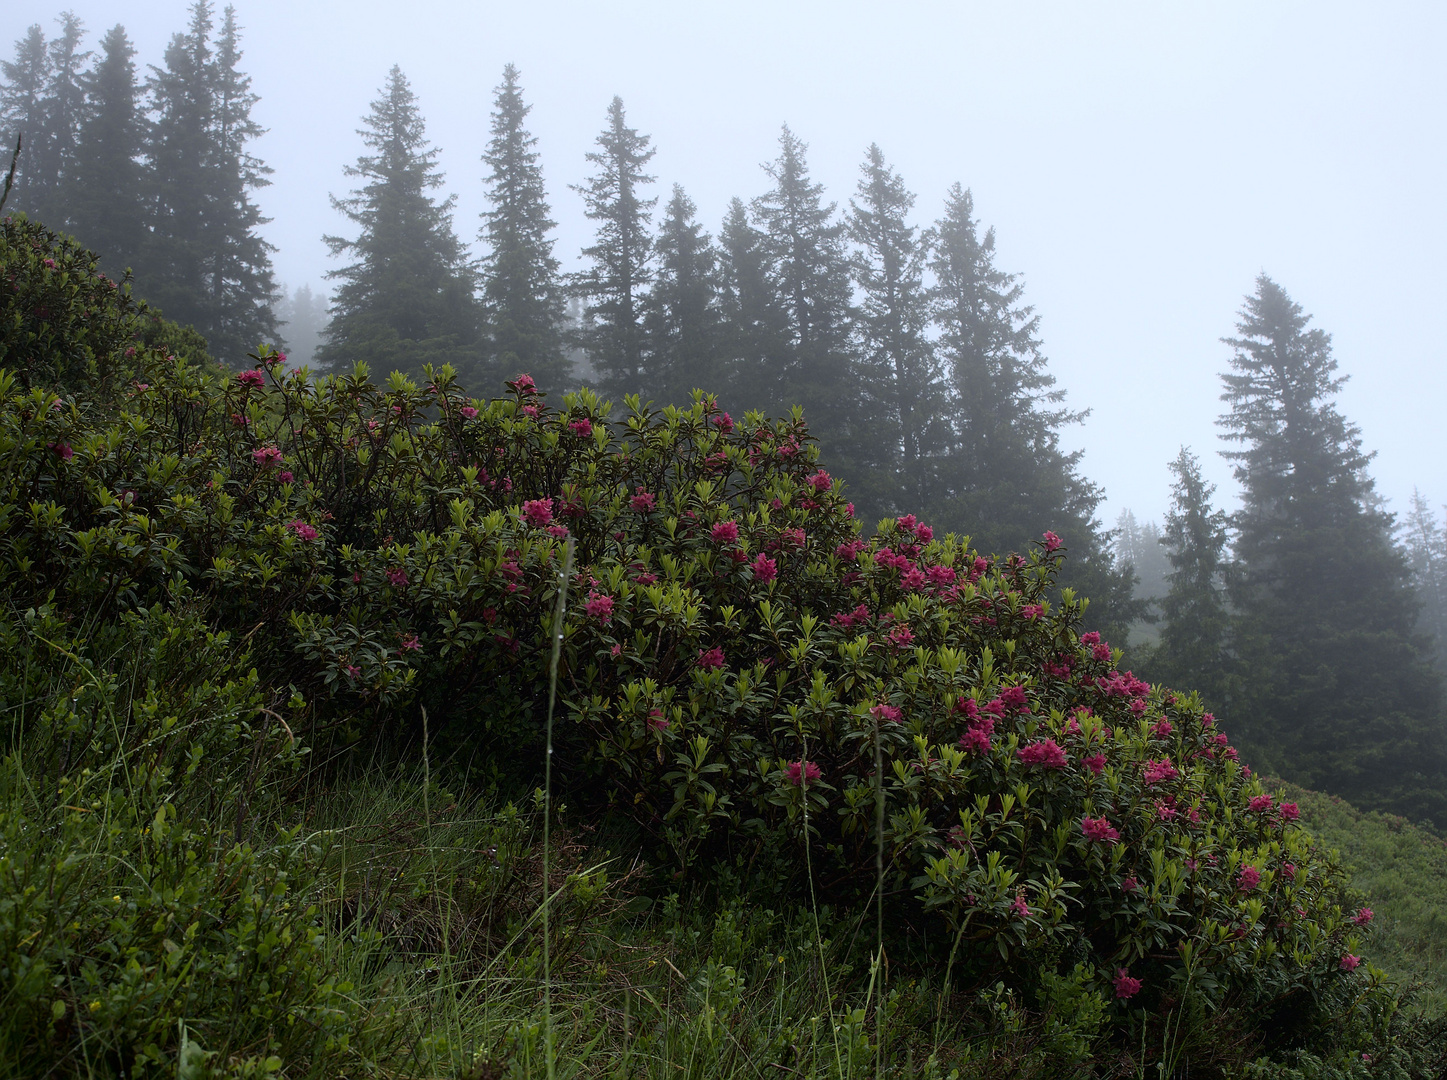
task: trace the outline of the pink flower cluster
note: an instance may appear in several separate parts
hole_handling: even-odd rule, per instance
[[[652,512],[656,506],[656,496],[645,491],[642,487],[638,487],[635,494],[629,500],[630,508],[635,512],[642,514]]]
[[[1117,999],[1128,999],[1138,993],[1142,987],[1141,980],[1130,976],[1127,968],[1119,968],[1113,983]]]
[[[268,469],[280,464],[283,460],[283,452],[275,446],[260,447],[252,452],[253,461],[261,468]]]
[[[1111,825],[1105,817],[1093,818],[1087,816],[1082,818],[1081,823],[1082,832],[1088,840],[1099,843],[1112,844],[1120,840],[1120,832]]]
[[[1237,878],[1237,887],[1239,891],[1246,892],[1252,891],[1258,887],[1262,879],[1261,872],[1253,866],[1245,865],[1239,870]]]
[[[1053,553],[1062,546],[1062,541],[1055,533],[1048,531],[1043,534],[1042,543],[1047,554]]]
[[[614,598],[608,595],[591,590],[584,606],[585,612],[588,616],[604,624],[610,623],[614,608]]]
[[[1026,745],[1017,751],[1017,755],[1023,764],[1049,769],[1063,768],[1068,763],[1064,750],[1052,739],[1043,739]]]
[[[696,666],[700,669],[706,671],[721,669],[726,661],[722,647],[714,647],[706,650],[700,649],[696,661]]]
[[[902,715],[901,710],[897,707],[881,703],[869,708],[870,715],[877,721],[883,720],[899,724]]]
[[[545,499],[531,500],[524,501],[521,508],[521,516],[528,525],[541,528],[551,523],[553,519],[553,501],[550,497]]]
[[[287,524],[286,528],[293,532],[299,540],[306,541],[315,540],[319,535],[317,530],[313,526],[299,519],[291,521]]]
[[[819,766],[811,761],[802,760],[788,763],[787,774],[789,782],[795,786],[807,787],[811,783],[821,778],[822,772]]]
[[[593,426],[589,418],[584,417],[573,421],[568,424],[569,430],[576,436],[580,438],[590,437],[593,432]]]
[[[1146,784],[1155,784],[1170,781],[1179,778],[1179,772],[1168,759],[1148,759],[1145,764],[1143,775]]]
[[[710,537],[715,543],[724,544],[737,542],[739,534],[738,524],[731,520],[724,520],[715,524],[710,531]]]
[[[851,629],[857,624],[867,622],[871,614],[867,606],[862,603],[850,612],[835,613],[831,618],[831,625],[844,629]]]
[[[240,385],[245,388],[259,388],[265,385],[265,376],[262,371],[254,369],[249,369],[238,373],[237,380]]]

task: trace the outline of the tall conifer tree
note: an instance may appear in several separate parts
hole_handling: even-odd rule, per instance
[[[727,402],[740,410],[757,409],[767,412],[778,410],[781,388],[777,358],[783,355],[787,342],[787,321],[772,281],[765,236],[750,222],[747,208],[740,198],[732,199],[720,233],[720,283],[721,347],[727,360],[721,373],[725,378]]]
[[[615,96],[609,106],[607,125],[596,141],[598,149],[587,154],[585,159],[598,169],[585,185],[573,187],[583,196],[587,217],[597,223],[596,241],[582,252],[590,266],[573,276],[573,290],[585,301],[584,324],[579,336],[601,386],[610,393],[653,392],[642,385],[645,331],[642,324],[648,287],[652,276],[652,245],[648,223],[657,198],[642,198],[641,190],[656,179],[643,171],[656,152],[649,146],[650,138],[627,125],[623,101]]]
[[[145,150],[145,172],[151,230],[136,269],[137,289],[172,319],[206,333],[207,312],[208,232],[211,182],[213,105],[210,73],[211,59],[212,7],[208,0],[199,0],[192,8],[188,31],[174,35],[165,50],[162,67],[152,66],[147,85],[154,122],[149,127]]]
[[[645,356],[645,397],[661,402],[687,404],[694,389],[724,390],[729,379],[723,367],[717,259],[711,240],[696,219],[696,208],[681,186],[674,185],[656,240],[656,277],[646,304],[645,324],[648,346]]]
[[[1172,502],[1161,543],[1167,550],[1171,571],[1167,576],[1168,590],[1161,602],[1163,621],[1160,643],[1150,656],[1150,679],[1201,692],[1209,708],[1224,710],[1230,705],[1228,649],[1231,643],[1224,585],[1227,539],[1227,514],[1211,504],[1216,487],[1205,480],[1197,457],[1184,446],[1170,465],[1174,480]]]
[[[1419,607],[1405,559],[1391,541],[1392,518],[1379,509],[1359,431],[1338,410],[1333,399],[1343,383],[1326,332],[1308,328],[1309,318],[1278,284],[1262,274],[1240,313],[1230,371],[1222,376],[1229,410],[1219,422],[1237,449],[1226,452],[1243,487],[1243,506],[1235,516],[1237,569],[1232,584],[1244,683],[1252,689],[1231,712],[1244,748],[1260,767],[1372,808],[1385,808],[1447,824],[1447,744],[1441,728],[1441,681],[1425,661],[1414,631]]]
[[[316,354],[318,364],[336,371],[364,361],[378,378],[396,369],[417,376],[425,363],[450,363],[465,376],[474,376],[479,346],[472,270],[451,224],[455,195],[439,201],[430,194],[444,183],[436,162],[439,150],[429,145],[421,112],[405,75],[394,65],[359,134],[368,150],[345,172],[363,183],[345,199],[332,198],[332,204],[359,228],[355,240],[331,235],[324,238],[334,257],[350,257],[352,262],[328,273],[338,283],[325,342]]]
[[[530,373],[543,390],[563,390],[571,369],[563,338],[565,311],[559,267],[549,234],[553,229],[535,138],[524,125],[531,108],[523,102],[517,67],[507,64],[495,93],[490,142],[482,160],[491,170],[485,183],[491,208],[484,212],[480,237],[489,249],[483,260],[482,294],[488,329],[487,382],[494,383],[522,372]]]
[[[276,293],[270,255],[276,249],[256,232],[267,221],[251,198],[250,191],[269,185],[271,169],[249,152],[248,145],[265,131],[251,116],[251,109],[260,98],[251,89],[251,78],[239,70],[241,53],[234,6],[225,7],[221,28],[208,72],[212,110],[209,177],[211,181],[205,245],[207,293],[204,322],[196,324],[207,335],[212,355],[238,364],[258,343],[275,339],[278,330],[272,306]]]
[[[812,430],[832,454],[842,450],[848,415],[859,395],[850,350],[851,286],[843,223],[837,218],[835,204],[823,202],[823,185],[811,181],[806,159],[807,145],[785,126],[780,134],[778,159],[764,166],[775,186],[753,202],[753,211],[768,254],[776,306],[784,314],[785,348],[777,357],[783,402],[803,405]]]
[[[932,230],[930,267],[936,280],[930,296],[940,352],[951,386],[953,432],[947,460],[941,467],[938,496],[928,509],[935,523],[968,534],[980,549],[1001,552],[1020,550],[1050,529],[1062,537],[1072,553],[1064,582],[1092,599],[1091,620],[1118,644],[1125,645],[1129,624],[1145,612],[1144,602],[1133,599],[1134,575],[1112,559],[1108,534],[1094,515],[1104,492],[1077,471],[1083,451],[1065,452],[1060,447],[1060,429],[1083,420],[1086,414],[1062,408],[1064,395],[1049,372],[1038,333],[1039,318],[1024,301],[1021,281],[996,266],[994,229],[980,235],[970,192],[956,183],[949,191],[944,215]]]
[[[886,514],[910,512],[926,506],[933,492],[938,453],[944,443],[944,396],[937,355],[928,334],[929,314],[928,297],[923,280],[926,250],[916,227],[906,221],[915,200],[897,173],[888,167],[878,146],[870,145],[848,217],[848,232],[856,247],[853,263],[855,280],[862,298],[855,325],[859,343],[860,384],[862,391],[850,456],[869,466],[852,485],[867,521]]]
[[[61,33],[49,43],[50,73],[44,101],[44,118],[46,136],[39,148],[33,196],[38,217],[58,227],[70,228],[66,196],[77,165],[76,150],[83,109],[83,66],[91,54],[80,47],[84,34],[83,24],[72,12],[66,11],[58,19]]]
[[[10,206],[33,214],[44,202],[45,179],[43,164],[48,152],[46,146],[49,135],[47,119],[46,92],[50,79],[52,59],[41,25],[33,23],[15,45],[14,60],[0,63],[6,81],[0,89],[0,118],[4,124],[4,144],[7,162],[18,135],[24,146],[17,166]]]
[[[144,137],[144,119],[140,104],[133,47],[123,27],[117,24],[101,40],[101,58],[84,77],[85,104],[76,149],[76,168],[67,193],[68,223],[80,241],[100,255],[103,266],[114,272],[134,266],[145,236],[145,202],[140,158]]]
[[[1433,642],[1439,668],[1447,671],[1447,531],[1425,498],[1414,488],[1409,511],[1404,522],[1404,545],[1414,582],[1423,604],[1419,627]]]

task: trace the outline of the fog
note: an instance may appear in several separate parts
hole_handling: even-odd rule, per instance
[[[238,1],[245,61],[261,99],[253,114],[270,132],[251,147],[276,173],[259,194],[280,282],[321,288],[330,263],[320,236],[349,230],[327,201],[349,189],[342,170],[362,148],[354,129],[394,62],[410,77],[458,203],[456,227],[465,240],[476,235],[488,114],[503,64],[519,65],[558,226],[556,252],[569,269],[591,234],[575,184],[613,93],[624,97],[630,123],[654,138],[658,194],[681,182],[714,232],[730,197],[760,194],[784,122],[809,143],[811,171],[843,208],[853,191],[864,150],[874,140],[918,195],[917,220],[933,220],[952,181],[973,189],[981,223],[997,229],[1000,267],[1022,273],[1058,381],[1091,417],[1065,437],[1087,451],[1081,470],[1107,490],[1106,521],[1128,506],[1142,519],[1160,517],[1169,501],[1168,461],[1183,442],[1197,450],[1228,505],[1236,496],[1214,424],[1235,312],[1261,270],[1270,274],[1333,336],[1341,370],[1351,376],[1339,406],[1362,430],[1380,490],[1400,512],[1415,484],[1436,504],[1447,500],[1439,418],[1447,393],[1443,340],[1447,338],[1447,215],[1442,194],[1447,162],[1447,10],[1438,4],[936,4],[754,3],[516,4]],[[69,5],[86,22],[88,47],[116,20],[128,27],[142,65],[158,63],[167,40],[188,21],[184,0],[131,7],[84,0]],[[3,25],[5,51],[32,21],[53,32],[56,0],[9,0]]]

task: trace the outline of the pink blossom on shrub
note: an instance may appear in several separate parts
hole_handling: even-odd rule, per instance
[[[714,647],[707,650],[700,649],[697,656],[696,665],[699,669],[707,671],[722,668],[725,662],[724,652],[721,647]]]
[[[1099,633],[1095,631],[1090,631],[1080,634],[1079,639],[1080,643],[1084,645],[1094,645],[1100,643],[1101,639]]]
[[[1173,732],[1173,726],[1169,719],[1162,717],[1152,728],[1152,735],[1157,738],[1168,738]]]
[[[1341,959],[1339,965],[1340,970],[1347,972],[1351,972],[1357,969],[1361,962],[1361,957],[1350,954],[1345,954]]]
[[[1033,620],[1043,617],[1044,609],[1042,605],[1023,605],[1020,610],[1020,614],[1024,619]]]
[[[420,641],[416,634],[404,636],[400,643],[399,648],[405,651],[415,651],[420,650]]]
[[[916,568],[911,568],[902,575],[900,582],[902,587],[910,591],[921,591],[929,581],[924,572]]]
[[[466,419],[475,419],[478,415],[478,411],[475,407],[468,405],[460,408],[459,413]]]
[[[908,625],[898,625],[888,633],[887,640],[894,648],[905,648],[911,646],[915,640],[912,631]]]
[[[279,448],[272,446],[258,448],[252,452],[253,461],[261,468],[270,468],[281,463],[283,459],[283,453]]]
[[[1110,646],[1106,643],[1101,643],[1094,646],[1092,650],[1092,654],[1093,658],[1099,661],[1109,661],[1111,657],[1111,651]]]
[[[1262,875],[1254,866],[1246,865],[1239,870],[1237,878],[1237,887],[1239,891],[1248,892],[1257,888],[1261,881]]]
[[[661,732],[667,730],[670,726],[670,721],[664,717],[662,711],[656,708],[651,708],[648,713],[646,722],[649,729],[655,732]]]
[[[1000,702],[1006,709],[1013,712],[1030,713],[1031,711],[1025,690],[1019,686],[1010,686],[1001,691],[996,700]]]
[[[788,763],[787,770],[788,780],[792,785],[806,787],[811,783],[819,779],[822,774],[820,767],[814,762],[802,760]]]
[[[529,374],[520,374],[509,384],[518,394],[528,395],[536,392],[535,382]]]
[[[713,418],[712,423],[725,433],[731,433],[734,429],[734,424],[728,412],[724,412]]]
[[[59,441],[48,444],[48,448],[59,457],[63,460],[70,460],[73,456],[73,450],[69,442]]]
[[[1173,780],[1179,777],[1179,772],[1168,759],[1152,760],[1146,761],[1143,773],[1145,783],[1154,784]]]
[[[589,418],[584,417],[573,421],[568,424],[569,429],[576,437],[585,438],[591,436],[593,432],[593,427]]]
[[[638,513],[647,513],[653,511],[656,506],[656,497],[639,487],[636,494],[630,498],[629,503],[631,509]]]
[[[595,619],[604,624],[610,623],[614,607],[614,598],[592,590],[589,595],[585,604],[585,613],[591,618]]]
[[[1374,916],[1373,911],[1369,908],[1363,907],[1351,918],[1351,922],[1356,925],[1365,925],[1371,922]]]
[[[240,385],[247,388],[257,387],[261,387],[265,385],[265,375],[259,370],[253,369],[249,369],[238,373],[237,380]]]
[[[569,535],[569,531],[567,527],[555,524],[547,527],[544,531],[550,535],[557,539],[566,539]]]
[[[526,523],[534,527],[542,527],[551,523],[553,519],[553,500],[548,498],[523,501],[521,508],[521,516]]]
[[[1052,553],[1057,550],[1062,546],[1062,541],[1055,533],[1048,531],[1043,534],[1043,542],[1046,553]]]
[[[957,574],[955,570],[949,567],[941,565],[930,566],[927,572],[928,577],[931,583],[938,587],[944,588],[954,585],[957,580]]]
[[[750,564],[754,579],[762,584],[766,584],[774,580],[777,576],[777,565],[774,560],[761,553]]]
[[[959,747],[969,752],[989,753],[991,747],[991,736],[990,731],[982,727],[971,727],[961,737],[958,741]]]
[[[1263,794],[1252,797],[1249,801],[1248,809],[1253,812],[1259,812],[1271,809],[1274,801],[1270,795]]]
[[[1023,893],[1017,893],[1016,897],[1011,906],[1017,915],[1023,918],[1028,918],[1031,912]]]
[[[1117,999],[1128,999],[1138,993],[1142,987],[1141,980],[1131,977],[1126,968],[1119,968],[1113,983]]]
[[[1285,821],[1296,821],[1299,817],[1299,810],[1298,805],[1294,802],[1282,802],[1279,807],[1279,811],[1281,818]]]
[[[1082,764],[1094,774],[1098,776],[1102,774],[1107,761],[1106,756],[1102,753],[1098,752],[1082,759]]]
[[[300,540],[309,541],[316,539],[319,535],[316,529],[308,523],[298,519],[288,523],[286,527],[294,533]]]
[[[1017,755],[1023,764],[1050,769],[1062,768],[1068,763],[1064,750],[1052,739],[1043,739],[1027,745],[1017,750]]]
[[[1119,840],[1120,834],[1115,828],[1111,826],[1105,817],[1093,818],[1087,816],[1081,819],[1081,828],[1086,838],[1093,842],[1112,844]]]
[[[711,539],[717,544],[732,543],[737,541],[739,533],[738,524],[731,520],[726,520],[715,523],[710,532]]]
[[[869,708],[870,715],[877,721],[883,720],[896,723],[900,722],[902,714],[900,708],[881,703]]]
[[[829,491],[832,486],[832,479],[826,471],[820,468],[817,472],[807,478],[805,482],[815,490],[821,493]]]
[[[1123,879],[1121,883],[1121,890],[1129,894],[1139,890],[1139,883],[1137,879],[1133,874]]]
[[[921,543],[928,544],[932,539],[934,534],[932,528],[927,525],[919,525],[916,531],[916,539]]]
[[[283,470],[277,474],[276,479],[281,483],[292,483],[294,479],[293,473],[288,470]]]
[[[400,588],[404,587],[409,584],[409,578],[404,568],[398,567],[389,569],[384,573],[387,580],[393,587]]]

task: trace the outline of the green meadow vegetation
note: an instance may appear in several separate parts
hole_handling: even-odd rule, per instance
[[[0,785],[0,1072],[24,1076],[403,1077],[1435,1077],[1447,1061],[1440,959],[1442,841],[1417,827],[1253,776],[1197,695],[1137,680],[1091,623],[1088,598],[1058,584],[1069,545],[1050,532],[1025,552],[993,554],[905,514],[866,532],[799,415],[732,417],[701,392],[689,407],[611,406],[586,390],[551,402],[523,375],[499,399],[470,398],[447,367],[375,384],[365,369],[317,379],[264,348],[239,373],[214,365],[194,336],[158,318],[73,241],[17,216],[0,222],[0,691],[6,735]]]

